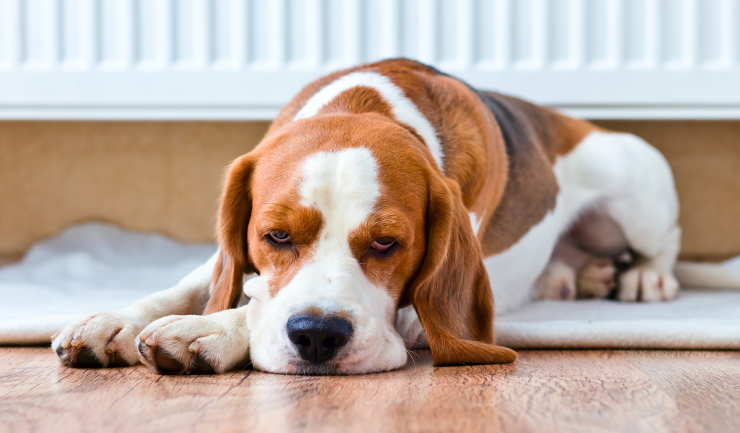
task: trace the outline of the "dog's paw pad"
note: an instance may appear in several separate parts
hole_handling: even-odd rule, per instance
[[[191,371],[198,374],[212,374],[216,373],[216,371],[207,360],[202,357],[198,354],[192,357],[191,366]]]
[[[90,348],[78,345],[74,346],[68,345],[68,347],[66,348],[58,346],[55,351],[62,364],[68,367],[81,368],[100,368],[104,366],[102,362],[98,359]]]

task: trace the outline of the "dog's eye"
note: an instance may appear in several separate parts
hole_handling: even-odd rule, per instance
[[[268,233],[268,240],[275,244],[286,244],[291,242],[292,240],[291,236],[287,232],[281,231],[276,231]]]
[[[397,242],[393,239],[389,238],[382,238],[376,240],[372,242],[371,247],[381,254],[385,254],[389,252]]]

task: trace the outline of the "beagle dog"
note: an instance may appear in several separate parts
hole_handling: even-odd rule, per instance
[[[533,298],[562,299],[615,297],[622,301],[661,301],[676,298],[680,288],[673,271],[679,249],[678,203],[670,168],[659,152],[636,136],[613,132],[512,97],[476,90],[461,81],[415,61],[396,58],[332,73],[309,84],[282,110],[257,148],[229,166],[218,215],[219,252],[173,287],[147,297],[123,310],[97,314],[67,326],[53,338],[52,347],[64,365],[75,367],[111,367],[143,363],[162,374],[217,373],[250,365],[267,372],[298,374],[357,374],[393,370],[407,363],[407,349],[430,347],[435,365],[509,363],[516,359],[515,351],[494,344],[494,313],[515,309]]]

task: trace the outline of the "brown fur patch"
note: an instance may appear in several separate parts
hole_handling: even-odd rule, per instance
[[[485,257],[505,250],[515,243],[535,225],[542,220],[547,213],[554,208],[557,195],[559,189],[552,168],[556,158],[569,152],[587,135],[597,128],[587,122],[568,118],[553,111],[512,97],[486,92],[481,95],[491,111],[495,115],[503,136],[508,162],[508,176],[504,194],[492,217],[488,221],[482,240],[482,246]]]
[[[317,307],[311,306],[300,312],[300,314],[306,314],[311,315],[317,317],[322,317],[324,314],[323,310]]]
[[[343,114],[350,113],[354,114],[373,113],[377,113],[388,117],[392,117],[391,108],[375,89],[368,87],[358,86],[340,93],[330,103],[319,109],[316,115],[322,115],[338,113]]]
[[[218,226],[218,234],[221,251],[221,269],[217,268],[218,276],[213,278],[216,282],[212,287],[211,296],[205,310],[205,315],[235,307],[240,296],[244,274],[256,271],[248,258],[247,234],[252,208],[252,190],[251,175],[256,161],[255,154],[249,154],[239,158],[230,165],[227,175],[226,186],[222,195],[219,209]]]
[[[464,83],[444,75],[432,76],[431,98],[439,108],[442,120],[439,135],[445,144],[446,154],[446,175],[457,181],[461,190],[463,202],[469,212],[473,212],[479,221],[488,221],[502,198],[508,177],[508,161],[504,145],[504,140],[493,115],[476,93]],[[486,229],[485,223],[477,234],[478,239],[482,239]]]

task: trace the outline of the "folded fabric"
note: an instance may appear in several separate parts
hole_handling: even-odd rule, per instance
[[[152,293],[171,287],[184,276],[207,260],[217,250],[214,244],[185,244],[157,234],[134,232],[103,223],[86,223],[70,227],[60,234],[35,244],[19,263],[0,268],[0,344],[15,344],[48,342],[50,335],[72,319],[95,312],[120,309]]]

